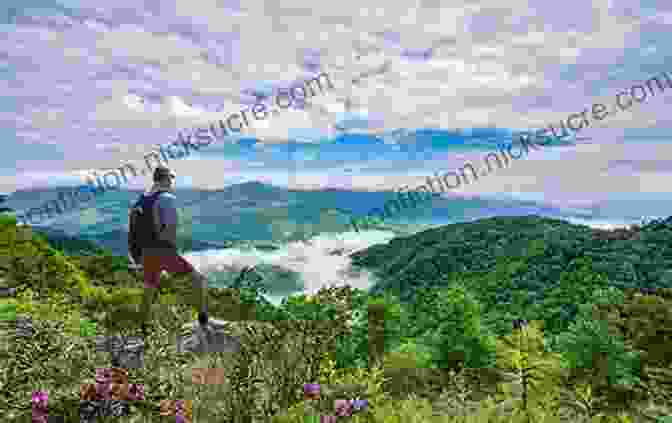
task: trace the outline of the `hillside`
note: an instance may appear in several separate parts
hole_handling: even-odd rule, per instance
[[[365,398],[370,408],[351,422],[421,421],[435,423],[490,421],[487,416],[505,413],[498,422],[594,422],[598,412],[605,416],[600,422],[651,422],[672,412],[672,289],[618,289],[606,274],[594,270],[601,257],[611,258],[619,251],[640,251],[637,241],[646,240],[653,258],[666,256],[670,221],[657,221],[634,230],[600,231],[538,217],[492,219],[436,228],[352,254],[356,263],[380,269],[380,296],[349,287],[321,289],[316,296],[296,295],[277,308],[254,293],[255,280],[236,280],[236,288],[211,288],[208,293],[211,315],[225,323],[224,331],[240,340],[241,348],[238,353],[218,352],[205,357],[194,352],[180,352],[176,342],[196,316],[184,301],[191,285],[180,277],[162,277],[161,297],[152,309],[151,336],[142,342],[144,364],[123,370],[129,380],[144,387],[142,398],[131,401],[127,412],[139,419],[155,421],[167,399],[192,399],[194,421],[232,421],[233,416],[244,416],[243,422],[273,416],[271,423],[304,423],[306,410],[314,414],[332,414],[335,400]],[[96,369],[110,367],[110,355],[98,349],[98,335],[135,336],[138,330],[135,306],[143,292],[141,276],[128,270],[126,259],[105,252],[92,255],[68,255],[6,217],[0,217],[0,279],[19,290],[16,298],[0,299],[0,339],[8,348],[0,349],[0,360],[8,364],[0,376],[0,413],[11,421],[28,421],[31,391],[48,390],[50,414],[65,416],[65,421],[77,421],[81,406],[101,406],[80,399],[97,395]],[[304,399],[302,384],[319,382],[324,390],[319,401]],[[207,370],[223,375],[221,381],[204,388],[194,372]],[[419,246],[438,246],[444,254],[417,254]],[[405,294],[416,299],[402,302],[393,295],[395,283]],[[72,251],[88,245],[77,240],[61,240]],[[408,274],[425,270],[424,278],[417,285]],[[529,300],[535,292],[543,292],[536,308]],[[524,282],[536,278],[545,281],[522,288]],[[582,253],[584,245],[593,246],[591,258]],[[428,263],[439,266],[434,275],[426,268]],[[466,413],[475,420],[464,420],[459,413]],[[446,251],[461,255],[449,260]],[[430,284],[443,289],[424,289]]]
[[[558,281],[562,273],[571,269],[573,263],[580,257],[591,259],[593,271],[606,275],[611,286],[622,288],[672,288],[672,226],[661,223],[635,228],[633,232],[596,230],[584,225],[575,225],[565,221],[534,216],[517,217],[497,217],[433,228],[352,254],[353,265],[370,269],[383,276],[383,280],[374,287],[372,292],[382,292],[388,289],[398,290],[402,299],[409,300],[417,286],[437,286],[449,279],[473,279],[475,275],[487,274],[515,261],[517,268],[511,273],[512,289],[528,289],[532,296],[539,295]]]

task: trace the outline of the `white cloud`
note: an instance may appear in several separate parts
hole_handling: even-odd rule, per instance
[[[14,116],[23,142],[57,142],[69,155],[68,165],[78,169],[86,160],[139,159],[134,151],[114,146],[115,156],[89,157],[98,147],[118,143],[156,144],[160,129],[193,127],[225,118],[242,108],[228,95],[258,81],[293,81],[304,72],[297,63],[302,50],[310,47],[323,53],[322,63],[350,65],[346,73],[332,68],[328,72],[338,88],[310,100],[324,112],[287,110],[255,125],[249,133],[263,138],[266,143],[287,141],[297,128],[311,128],[333,136],[333,125],[346,110],[341,98],[351,98],[354,111],[384,118],[387,130],[402,126],[439,126],[445,128],[491,125],[503,127],[539,126],[562,119],[597,101],[612,105],[617,91],[628,87],[615,82],[600,92],[602,100],[580,96],[613,74],[627,80],[633,69],[612,66],[616,61],[627,62],[625,55],[655,23],[669,24],[669,13],[662,12],[644,21],[614,14],[614,5],[604,1],[559,3],[527,0],[513,0],[497,10],[482,2],[424,7],[384,2],[315,4],[306,0],[284,4],[252,0],[242,3],[242,13],[233,13],[216,0],[182,0],[162,3],[158,15],[142,21],[143,10],[133,12],[130,2],[87,2],[87,19],[69,29],[47,27],[40,19],[29,25],[19,25],[0,46],[7,62],[19,69],[24,85],[21,89],[3,81],[3,91],[31,103]],[[594,124],[597,128],[652,127],[662,124],[666,115],[661,98],[649,98],[647,103]],[[391,59],[390,71],[351,88],[348,75],[379,65]],[[402,48],[425,49],[440,38],[444,40],[426,63],[400,58]],[[221,96],[222,112],[214,112],[190,101],[190,95]],[[381,49],[353,65],[353,43]],[[402,32],[402,46],[382,42],[380,33],[385,30]],[[552,97],[552,104],[520,105],[535,95]],[[665,54],[664,46],[647,42],[644,50],[649,56]],[[146,136],[148,127],[157,129],[156,137]],[[632,76],[632,84],[642,79],[642,73]],[[95,18],[94,8],[100,7],[101,13]],[[144,136],[127,136],[136,130]],[[122,138],[111,143],[113,134]]]

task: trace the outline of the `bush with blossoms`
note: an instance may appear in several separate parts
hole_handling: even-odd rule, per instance
[[[126,416],[130,414],[130,408],[127,401],[144,400],[144,387],[141,385],[128,383],[128,369],[113,367],[111,368],[102,368],[96,369],[95,384],[83,384],[80,388],[80,418],[84,421],[95,421],[98,416],[116,416],[114,417]]]
[[[322,415],[318,418],[320,423],[335,423],[338,417],[350,417],[356,414],[365,412],[368,408],[368,400],[356,398],[354,399],[340,399],[334,400],[333,407],[333,414],[326,415]],[[304,384],[304,399],[308,401],[319,401],[321,398],[321,393],[322,389],[320,384],[313,383],[311,384]]]
[[[32,402],[32,423],[47,423],[48,415],[47,402],[48,404],[48,393],[43,391],[36,391],[32,393],[31,404]]]
[[[160,404],[160,414],[163,416],[175,416],[175,423],[192,423],[193,415],[193,404],[191,400],[162,400]]]

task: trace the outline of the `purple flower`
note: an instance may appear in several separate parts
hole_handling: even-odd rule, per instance
[[[46,410],[47,406],[48,398],[48,393],[47,393],[43,391],[35,391],[32,395],[31,401],[34,409],[36,408]]]
[[[37,408],[33,408],[32,415],[32,423],[47,423],[48,415],[45,410],[44,410]]]
[[[144,385],[132,384],[129,387],[129,395],[128,395],[130,400],[144,400]]]
[[[175,411],[176,423],[186,423],[186,419],[184,415],[185,408],[184,405],[184,401],[182,400],[176,400],[175,403]]]
[[[348,400],[335,400],[334,403],[335,410],[336,412],[336,416],[347,417],[347,416],[351,416],[352,412],[352,405],[350,401]]]
[[[318,384],[304,384],[304,398],[307,399],[319,399],[320,395],[320,385]]]
[[[353,399],[352,401],[351,399],[351,404],[354,411],[360,411],[364,410],[368,408],[368,400],[364,399]]]
[[[336,423],[336,416],[330,415],[326,416],[322,415],[321,417],[320,415],[320,423]]]
[[[110,384],[97,383],[95,386],[96,390],[96,395],[97,399],[100,399],[107,400],[111,399],[111,388]]]
[[[513,322],[513,328],[516,329],[522,329],[522,328],[527,326],[528,324],[527,320],[521,319],[515,319]]]
[[[96,383],[95,387],[96,389],[96,395],[97,399],[107,400],[111,399],[111,369],[107,368],[97,368],[95,377]]]
[[[96,374],[95,379],[97,383],[104,384],[109,383],[111,379],[111,370],[108,368],[97,368],[96,370]]]

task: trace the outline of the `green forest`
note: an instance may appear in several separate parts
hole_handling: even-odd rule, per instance
[[[272,423],[343,422],[417,423],[425,422],[672,422],[672,218],[648,221],[625,229],[601,230],[537,216],[491,218],[428,229],[351,255],[353,266],[373,272],[379,282],[368,292],[336,283],[313,296],[294,295],[277,307],[264,300],[255,281],[239,280],[236,286],[208,289],[211,317],[227,322],[227,331],[241,340],[238,353],[178,353],[175,340],[197,313],[186,301],[191,285],[189,279],[163,275],[159,303],[155,304],[142,367],[126,369],[127,380],[144,389],[139,399],[129,400],[129,416],[98,421],[177,421],[166,409],[166,401],[187,401],[186,422],[268,422]],[[127,260],[78,239],[53,241],[17,225],[11,216],[0,217],[0,287],[16,288],[17,296],[0,298],[0,363],[0,413],[10,421],[31,422],[31,394],[48,392],[48,414],[72,422],[80,422],[80,401],[100,368],[110,367],[109,356],[94,347],[97,334],[137,334],[137,308],[143,293],[142,276],[129,270]],[[194,383],[192,369],[219,369],[224,378],[216,383]],[[23,336],[17,328],[24,317],[31,316],[33,335]]]

